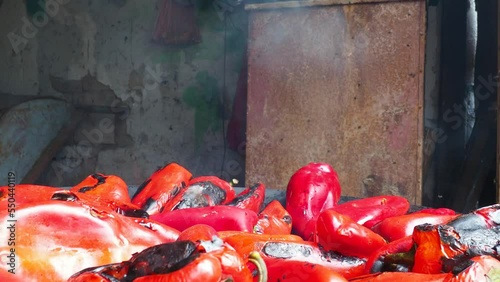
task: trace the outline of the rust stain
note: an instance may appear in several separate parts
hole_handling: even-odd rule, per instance
[[[248,183],[262,181],[272,188],[285,189],[290,176],[300,167],[312,161],[323,161],[331,163],[338,172],[346,196],[362,196],[389,193],[406,196],[412,203],[418,203],[420,160],[418,156],[419,148],[421,118],[421,91],[420,68],[423,64],[422,17],[421,9],[426,1],[400,2],[393,1],[389,3],[316,7],[296,9],[253,10],[250,14],[248,61],[249,66],[248,85],[248,101],[246,179]]]

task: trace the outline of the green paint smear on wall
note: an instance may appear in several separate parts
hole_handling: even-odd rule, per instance
[[[211,130],[214,132],[221,130],[221,118],[220,114],[221,104],[219,98],[219,90],[217,85],[218,83],[216,79],[209,75],[207,71],[203,71],[196,74],[196,83],[186,88],[183,93],[183,101],[191,108],[195,110],[195,120],[194,124],[195,134],[195,148],[198,150],[201,146],[205,133]]]

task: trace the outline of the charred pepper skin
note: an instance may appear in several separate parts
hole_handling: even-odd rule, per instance
[[[265,196],[265,185],[261,183],[257,183],[248,187],[240,193],[231,201],[226,204],[227,205],[250,210],[258,214],[261,210],[264,202]]]
[[[156,214],[162,211],[167,202],[174,197],[184,189],[193,175],[183,167],[176,163],[169,163],[152,174],[149,179],[140,185],[132,198],[132,203],[138,206],[144,210],[150,215]]]
[[[315,236],[316,220],[322,211],[332,208],[338,203],[341,193],[341,188],[336,171],[328,163],[311,163],[296,171],[292,176],[287,186],[286,197],[286,209],[290,214],[293,219],[292,232],[300,236],[305,240],[314,240]]]
[[[396,271],[396,269],[400,269],[404,268],[410,270],[413,266],[413,256],[414,254],[410,252],[414,245],[412,236],[407,236],[389,243],[379,249],[370,256],[367,261],[365,271],[366,274],[388,271]],[[393,259],[390,255],[397,255],[397,259]],[[406,258],[400,257],[403,255],[407,256]],[[409,258],[409,263],[407,258]]]
[[[88,268],[72,275],[68,282],[96,281],[103,282],[130,282],[134,281],[153,282],[169,281],[176,282],[205,281],[224,281],[229,280],[243,282],[253,282],[253,275],[247,263],[255,263],[259,271],[259,275],[267,276],[265,262],[253,254],[248,255],[246,260],[229,245],[216,237],[210,241],[198,240],[194,242],[190,240],[179,240],[175,242],[153,246],[133,255],[131,259],[120,263]],[[203,226],[198,226],[196,230],[212,232],[209,228],[205,230]],[[261,276],[259,281],[266,281]]]
[[[188,186],[166,203],[162,210],[162,212],[170,211],[178,209],[182,209],[191,208],[212,206],[224,204],[234,199],[235,197],[235,192],[232,186],[227,182],[215,176],[203,176],[191,179]]]

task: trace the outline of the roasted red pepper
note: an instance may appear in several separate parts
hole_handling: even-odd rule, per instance
[[[454,228],[459,232],[463,230],[471,230],[488,229],[500,225],[500,204],[496,204],[494,205],[488,206],[480,208],[470,213],[461,215],[455,219],[447,223]]]
[[[316,220],[322,211],[334,207],[340,199],[341,189],[336,171],[328,164],[324,163],[311,163],[297,170],[292,176],[287,186],[286,197],[286,209],[290,214],[293,219],[293,232],[306,240],[313,240],[316,226]]]
[[[372,230],[379,234],[387,240],[392,241],[408,236],[412,235],[414,227],[418,225],[425,224],[445,224],[449,222],[457,217],[457,215],[440,215],[424,213],[412,213],[407,215],[397,216],[385,219],[373,226]]]
[[[290,215],[278,200],[272,200],[262,211],[259,215],[259,218],[254,228],[254,233],[261,234],[290,234],[292,227],[292,219]]]
[[[353,282],[394,282],[398,281],[411,282],[443,282],[452,276],[450,273],[434,274],[427,274],[407,272],[385,272],[381,273],[378,273],[357,277],[348,281]]]
[[[416,211],[415,213],[424,213],[440,215],[453,215],[457,214],[454,210],[446,208],[427,208]]]
[[[97,173],[91,175],[86,178],[81,182],[69,190],[76,193],[84,193],[84,194],[96,196],[96,201],[114,201],[119,202],[130,203],[130,197],[128,191],[128,187],[126,183],[119,177],[114,175],[105,175]]]
[[[216,282],[221,281],[222,273],[222,268],[218,259],[210,254],[206,253],[202,253],[192,262],[181,269],[165,274],[157,274],[140,277],[133,280],[135,282],[186,282],[193,281]]]
[[[333,271],[335,271],[348,279],[363,274],[365,266],[365,261],[359,258],[343,256],[335,252],[329,252],[324,250],[316,243],[307,241],[303,241],[300,237],[296,236],[290,240],[289,236],[294,235],[282,235],[276,239],[276,235],[254,234],[246,239],[243,236],[239,237],[229,237],[224,240],[235,248],[237,252],[241,254],[254,251],[259,253],[265,261],[270,258],[277,259],[285,259],[291,261],[305,262],[324,266]],[[261,240],[253,238],[256,236],[272,236],[269,241],[264,238]]]
[[[235,281],[250,282],[254,280],[246,261],[233,249],[215,237],[214,241],[203,241],[196,243],[189,241],[178,241],[151,247],[133,255],[130,260],[119,263],[84,269],[71,277],[67,282],[100,281],[104,282],[121,281],[145,281],[157,282],[166,281],[179,282],[202,281],[223,281],[230,279]],[[261,277],[266,271],[265,263],[256,254],[250,254],[248,262],[255,263]]]
[[[95,204],[79,199],[76,193],[64,190],[54,192],[50,200],[45,200],[23,204],[16,209],[15,231],[17,235],[15,239],[16,273],[8,281],[15,279],[23,281],[66,281],[70,275],[83,268],[96,265],[120,262],[129,258],[132,254],[151,246],[166,242],[171,242],[176,240],[179,234],[177,230],[143,218],[133,218],[120,215],[105,205]],[[0,254],[7,254],[13,246],[7,244],[10,230],[5,227],[0,229]],[[7,223],[10,217],[6,209],[1,209],[0,214],[0,221]],[[16,196],[23,198],[22,194],[29,191],[16,190]],[[7,272],[0,266],[0,272]]]
[[[220,205],[216,206],[197,208],[183,209],[171,211],[153,215],[149,218],[182,231],[196,224],[206,224],[211,226],[218,231],[228,230],[252,232],[253,228],[257,221],[257,214],[251,210],[243,209],[231,206]]]
[[[472,258],[463,266],[467,267],[457,274],[444,280],[444,282],[458,282],[469,281],[473,282],[480,281],[500,281],[500,261],[490,256],[477,256]]]
[[[365,273],[373,273],[387,271],[409,271],[413,265],[413,253],[410,253],[410,251],[414,245],[413,241],[412,236],[408,236],[403,238],[393,241],[387,244],[376,251],[369,257],[366,264]],[[400,258],[403,254],[411,257],[411,263],[406,264],[405,258]],[[396,258],[391,257],[395,255],[400,256]]]
[[[332,208],[334,211],[348,216],[359,224],[363,225],[369,228],[386,218],[396,216],[403,215],[407,213],[410,207],[410,203],[406,198],[399,196],[386,195],[384,196],[377,196],[354,200],[339,204]]]
[[[38,185],[22,184],[15,184],[15,204],[17,208],[25,204],[41,202],[50,200],[55,192],[64,190],[53,187],[47,186]],[[9,186],[0,186],[0,211],[7,211],[7,207],[9,196]]]
[[[413,239],[417,247],[415,255],[415,262],[412,271],[423,273],[429,273],[448,272],[453,271],[455,268],[474,256],[487,255],[500,259],[499,248],[500,226],[496,226],[491,228],[485,228],[456,231],[452,226],[444,225],[421,225],[416,227],[413,233]]]
[[[224,235],[225,232],[219,232],[219,236],[226,242],[230,245],[239,253],[245,257],[249,254],[254,251],[260,251],[264,244],[271,241],[276,242],[280,241],[289,242],[303,242],[302,238],[298,236],[294,235],[276,235],[258,234],[254,234],[246,232],[240,232],[228,235]]]
[[[199,207],[204,207],[224,204],[234,199],[235,197],[235,193],[233,187],[227,182],[215,176],[205,176],[193,178],[190,182],[187,187],[166,203],[162,210],[163,212],[181,209]]]
[[[211,241],[215,235],[216,237],[217,235],[217,231],[212,227],[208,225],[204,224],[196,224],[182,231],[177,239],[179,241],[189,240],[192,241]]]
[[[268,282],[283,282],[288,281],[293,282],[304,281],[327,282],[347,282],[348,280],[338,273],[325,266],[307,262],[295,261],[284,259],[279,259],[267,258],[265,260],[268,273]]]
[[[347,216],[341,214],[333,210],[326,210],[320,214],[317,220],[317,233],[318,243],[327,250],[331,251],[335,251],[347,256],[352,256],[362,258],[367,258],[380,248],[386,245],[386,240],[368,228],[358,224]]]
[[[162,210],[165,204],[185,188],[192,176],[190,172],[181,166],[175,163],[170,163],[153,173],[150,178],[140,185],[132,199],[132,203],[142,208],[150,215],[158,213]]]
[[[233,206],[253,211],[258,214],[261,210],[264,202],[265,196],[265,187],[262,183],[258,183],[246,188],[240,193],[231,201],[226,204],[229,206]]]
[[[467,250],[467,246],[459,241],[459,234],[451,227],[444,225],[437,225],[424,224],[415,227],[413,234],[413,239],[415,243],[418,246],[415,253],[414,264],[412,270],[413,272],[431,274],[441,273],[444,268],[445,259],[449,259],[465,253]]]

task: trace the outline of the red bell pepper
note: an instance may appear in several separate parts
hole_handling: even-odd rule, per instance
[[[313,240],[316,227],[316,220],[322,211],[329,209],[335,206],[340,199],[341,189],[336,171],[328,164],[324,163],[311,163],[297,170],[292,176],[287,186],[286,197],[286,209],[290,214],[293,219],[293,232],[306,240]]]
[[[251,210],[243,209],[231,206],[220,205],[218,206],[214,206],[197,208],[181,209],[152,215],[150,218],[159,222],[177,229],[177,230],[182,231],[196,224],[206,224],[211,226],[218,231],[226,230],[243,231],[251,232],[257,221],[257,214]]]
[[[289,242],[303,242],[302,238],[298,236],[294,235],[278,235],[258,234],[254,234],[246,232],[241,232],[230,234],[226,236],[223,234],[227,232],[218,232],[219,236],[227,243],[233,247],[237,252],[241,254],[244,258],[254,251],[260,251],[264,244],[268,242],[276,242],[280,241]]]
[[[215,257],[207,253],[203,253],[192,262],[181,269],[165,274],[157,274],[140,277],[133,280],[135,282],[184,282],[195,281],[214,282],[218,282],[221,280],[222,272],[222,268],[218,259]]]
[[[217,235],[217,231],[211,226],[204,224],[196,224],[182,231],[177,239],[179,241],[189,240],[192,241],[211,241],[215,235],[216,237]]]
[[[131,203],[130,197],[128,193],[128,187],[126,183],[119,177],[114,175],[105,175],[97,173],[91,175],[86,178],[81,182],[69,190],[76,193],[83,193],[88,195],[92,195],[96,197],[96,201],[113,201],[127,203]]]
[[[265,187],[262,183],[258,183],[246,188],[240,193],[231,201],[227,203],[228,206],[232,206],[250,210],[256,213],[260,213],[265,197]]]
[[[259,215],[258,221],[254,228],[254,233],[261,234],[290,234],[292,227],[292,219],[290,215],[278,200],[272,200],[262,211]]]
[[[264,260],[271,258],[310,263],[324,266],[331,270],[336,272],[348,279],[363,274],[365,266],[365,261],[359,258],[343,256],[335,252],[329,252],[324,250],[316,243],[307,241],[303,241],[300,237],[296,236],[290,240],[290,237],[295,235],[264,235],[254,234],[245,239],[243,235],[240,237],[229,237],[224,240],[235,248],[238,253],[258,252]],[[270,240],[262,239],[261,240],[252,238],[256,236],[270,236]]]
[[[410,207],[410,203],[406,198],[399,196],[386,195],[384,196],[377,196],[354,200],[339,204],[332,208],[334,211],[348,216],[359,224],[363,225],[369,228],[386,218],[396,216],[403,215],[407,213]]]
[[[96,265],[120,262],[129,258],[132,254],[154,245],[175,241],[180,233],[176,230],[144,218],[134,218],[123,216],[106,206],[82,201],[70,191],[52,193],[53,200],[47,200],[25,204],[16,209],[15,216],[16,222],[9,222],[10,216],[6,209],[0,210],[0,220],[8,225],[0,229],[0,253],[7,254],[14,248],[16,257],[16,274],[11,277],[25,281],[66,281],[70,275],[83,268]],[[8,240],[11,235],[11,231],[16,233],[15,241],[9,247]],[[23,199],[21,190],[16,190],[16,195]],[[12,228],[8,230],[9,224],[13,224]],[[67,201],[54,199],[69,199]],[[66,196],[57,196],[62,193]]]
[[[444,282],[458,282],[469,281],[473,282],[478,281],[500,281],[500,261],[490,256],[477,256],[472,258],[471,259],[466,268],[456,275],[447,278]]]
[[[225,196],[222,198],[224,198],[221,204],[225,204],[233,200],[236,196],[235,190],[234,189],[232,185],[226,181],[218,177],[214,176],[198,176],[200,177],[193,178],[189,183],[189,185],[210,183],[212,185],[224,191]]]
[[[39,185],[23,184],[16,184],[14,189],[10,190],[14,192],[15,204],[18,208],[19,207],[25,204],[35,203],[45,201],[50,201],[55,192],[61,191],[65,191],[67,190],[57,188],[55,187]],[[8,186],[0,186],[0,211],[6,211],[10,192]]]
[[[407,215],[397,216],[385,219],[373,226],[372,230],[379,234],[387,240],[392,241],[408,236],[412,235],[414,227],[418,225],[425,224],[445,224],[456,218],[459,215],[441,215],[422,213],[412,213]]]
[[[378,273],[357,277],[348,281],[353,282],[394,282],[398,281],[411,282],[443,282],[447,279],[452,276],[451,273],[431,274],[427,274],[407,272],[384,272],[382,273]]]
[[[486,229],[494,227],[500,225],[500,204],[493,205],[480,208],[470,213],[461,215],[447,224],[453,227],[459,232],[463,230],[471,230]]]
[[[153,173],[150,178],[140,185],[132,199],[132,203],[142,208],[150,215],[158,213],[162,210],[166,203],[185,188],[192,176],[190,172],[181,166],[175,163],[170,163]]]
[[[335,251],[347,256],[352,256],[362,258],[367,258],[377,250],[386,245],[386,240],[368,228],[358,224],[347,216],[341,214],[333,210],[326,210],[320,214],[317,220],[317,231],[318,243],[327,250],[331,251]]]
[[[227,182],[215,176],[205,176],[201,177],[198,177],[191,180],[186,188],[166,203],[162,211],[165,212],[180,209],[199,207],[204,207],[224,204],[234,199],[235,195],[233,187]]]
[[[368,259],[366,265],[365,272],[366,274],[387,271],[401,271],[400,267],[401,265],[400,261],[394,261],[387,259],[386,262],[386,257],[397,254],[402,253],[409,253],[414,245],[413,241],[412,236],[408,236],[391,242],[382,247],[373,253]],[[407,271],[409,271],[413,264],[413,258],[412,256],[410,265],[406,266]]]
[[[119,281],[150,281],[154,282],[169,281],[181,282],[196,281],[225,281],[230,278],[235,281],[248,282],[253,281],[253,276],[244,259],[233,249],[219,240],[209,242],[195,243],[191,241],[178,241],[151,247],[133,255],[130,260],[119,263],[89,268],[83,270],[73,275],[67,282],[100,281],[106,282]],[[266,272],[266,265],[258,255],[250,254],[248,262],[256,265],[260,275],[261,281]]]
[[[338,273],[322,265],[307,262],[295,261],[284,259],[279,259],[267,258],[265,260],[268,273],[268,282],[284,282],[288,281],[292,282],[303,281],[328,282],[347,282],[348,280]]]
[[[454,210],[447,208],[427,208],[416,211],[415,213],[423,213],[441,215],[453,215],[457,214]]]
[[[460,235],[451,227],[444,225],[435,225],[425,224],[423,225],[416,226],[412,236],[417,247],[414,258],[413,272],[431,274],[441,273],[444,269],[445,259],[450,259],[463,254],[467,251],[468,247],[459,240]]]

